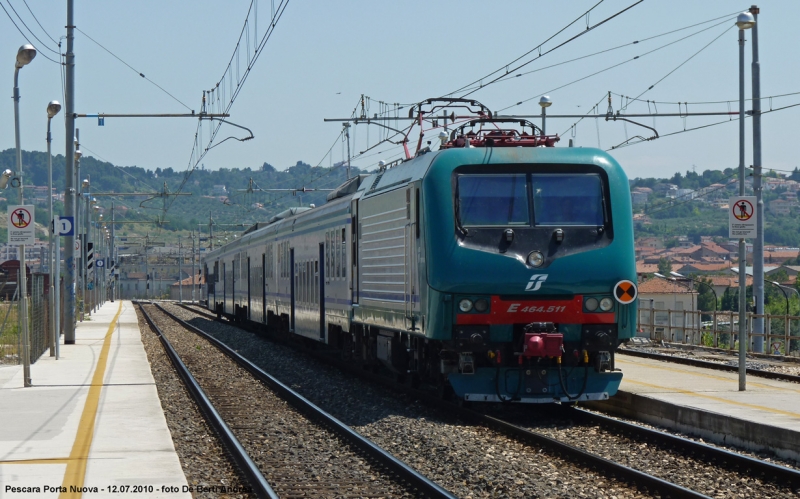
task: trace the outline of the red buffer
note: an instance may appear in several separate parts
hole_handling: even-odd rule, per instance
[[[561,357],[562,353],[563,338],[563,334],[551,333],[526,333],[524,339],[524,345],[522,355],[525,357]]]

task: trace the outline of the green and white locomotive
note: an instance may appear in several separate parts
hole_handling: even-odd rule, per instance
[[[629,184],[624,171],[612,157],[598,149],[553,147],[559,137],[542,135],[539,128],[523,119],[496,119],[481,103],[459,99],[433,99],[411,109],[419,125],[441,119],[442,108],[465,110],[468,116],[447,115],[452,126],[435,151],[420,147],[405,160],[382,166],[378,172],[350,179],[329,195],[327,204],[311,209],[294,207],[204,257],[208,308],[221,316],[326,344],[364,366],[383,366],[403,379],[435,385],[467,401],[543,403],[606,399],[616,393],[623,374],[614,367],[615,348],[636,333],[636,279]]]

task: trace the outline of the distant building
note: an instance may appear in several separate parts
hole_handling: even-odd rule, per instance
[[[684,341],[684,329],[689,328],[697,328],[699,324],[699,314],[697,314],[697,299],[698,293],[692,287],[669,280],[658,278],[651,278],[641,282],[638,287],[638,305],[640,317],[640,324],[651,324],[652,317],[653,338],[680,342]],[[651,331],[644,331],[647,335]]]
[[[631,194],[631,199],[632,205],[645,205],[648,201],[648,193],[644,192],[632,191]]]
[[[227,194],[227,190],[225,186],[226,185],[214,185],[212,188],[212,195],[217,196],[226,196]]]
[[[776,215],[789,215],[791,212],[791,210],[795,203],[793,203],[784,199],[775,199],[769,203],[769,211]]]

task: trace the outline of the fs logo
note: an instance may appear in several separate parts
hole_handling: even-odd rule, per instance
[[[540,289],[542,284],[547,280],[548,274],[534,274],[531,278],[524,291],[536,291]]]

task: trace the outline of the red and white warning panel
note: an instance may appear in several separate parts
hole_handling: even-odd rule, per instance
[[[34,205],[18,205],[8,207],[7,223],[8,221],[8,245],[33,245],[35,242],[35,230]]]

